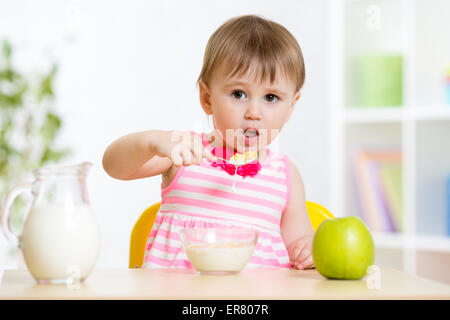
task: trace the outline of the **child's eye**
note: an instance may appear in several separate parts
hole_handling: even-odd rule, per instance
[[[274,103],[280,100],[279,99],[277,96],[276,96],[272,94],[267,94],[269,95],[265,95],[267,96],[265,97],[268,102]]]
[[[246,97],[245,93],[243,91],[239,90],[234,90],[236,91],[233,91],[231,95],[235,98],[238,99],[242,99]]]

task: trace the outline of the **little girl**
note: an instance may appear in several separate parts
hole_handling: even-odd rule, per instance
[[[162,174],[161,206],[147,241],[143,268],[178,267],[193,268],[181,245],[179,231],[184,228],[240,227],[254,228],[259,231],[258,243],[247,267],[273,267],[305,269],[313,267],[312,252],[313,229],[306,210],[304,184],[296,167],[286,156],[270,150],[268,146],[276,137],[283,126],[289,119],[299,98],[305,75],[302,52],[295,38],[281,25],[257,16],[250,15],[232,18],[214,32],[207,44],[202,68],[198,81],[201,105],[205,113],[212,116],[215,131],[208,133],[151,130],[129,134],[113,142],[106,150],[103,159],[103,167],[110,176],[124,180],[138,179]],[[250,151],[258,157],[251,162],[237,168],[227,160]]]

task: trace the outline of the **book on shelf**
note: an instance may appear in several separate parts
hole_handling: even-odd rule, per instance
[[[358,204],[359,208],[358,213],[372,231],[379,232],[401,232],[403,228],[402,225],[402,155],[400,149],[367,149],[361,148],[353,152],[352,159],[352,167]]]

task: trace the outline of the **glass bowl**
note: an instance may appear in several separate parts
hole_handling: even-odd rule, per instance
[[[246,265],[253,254],[258,238],[258,231],[252,229],[232,227],[233,228],[199,228],[181,229],[180,234],[181,240],[188,259],[197,271],[203,274],[235,274],[240,272]]]

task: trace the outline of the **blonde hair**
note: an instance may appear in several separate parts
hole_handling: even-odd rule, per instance
[[[254,61],[260,66],[258,70],[261,82],[270,75],[270,82],[274,83],[277,67],[281,67],[281,71],[295,81],[296,87],[295,92],[299,91],[303,85],[305,78],[305,70],[303,57],[301,49],[295,37],[285,28],[279,24],[255,15],[245,15],[229,19],[212,34],[206,46],[202,69],[196,84],[202,82],[209,84],[212,73],[220,64],[225,62],[229,68],[229,77],[244,75]]]

